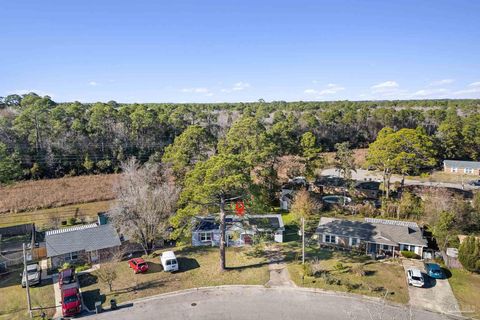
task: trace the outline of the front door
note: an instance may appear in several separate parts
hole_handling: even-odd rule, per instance
[[[90,259],[92,263],[94,263],[98,262],[99,258],[98,251],[96,250],[90,252]]]

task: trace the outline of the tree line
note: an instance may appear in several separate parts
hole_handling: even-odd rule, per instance
[[[34,93],[22,95],[9,95],[0,99],[0,183],[24,179],[36,179],[95,173],[108,173],[120,171],[122,162],[133,156],[141,162],[161,160],[176,138],[183,139],[184,151],[168,152],[168,157],[187,158],[191,161],[198,161],[216,153],[249,154],[245,160],[249,163],[262,161],[272,156],[299,155],[309,159],[307,164],[312,166],[316,160],[311,156],[318,151],[334,151],[336,144],[348,142],[350,148],[366,147],[375,140],[382,129],[389,126],[394,132],[404,128],[421,130],[434,140],[436,161],[446,158],[480,160],[480,100],[416,100],[402,101],[268,102],[262,100],[253,103],[187,104],[122,104],[114,101],[93,103],[57,103],[47,96],[42,97]],[[185,174],[179,171],[177,162],[176,174]]]

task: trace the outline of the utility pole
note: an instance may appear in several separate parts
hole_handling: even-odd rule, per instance
[[[30,296],[29,285],[27,267],[26,248],[26,246],[24,242],[23,245],[23,251],[24,269],[25,281],[26,285],[27,301],[29,317],[32,318],[31,301]]]
[[[302,264],[305,264],[305,221],[304,217],[301,218],[302,228]]]

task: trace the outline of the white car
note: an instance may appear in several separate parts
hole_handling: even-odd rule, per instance
[[[175,255],[173,251],[166,251],[161,254],[160,259],[161,263],[163,267],[164,271],[169,272],[178,271],[179,267],[178,262]]]
[[[417,287],[423,287],[424,285],[424,279],[422,274],[420,270],[416,268],[411,268],[407,270],[407,280],[408,284]]]
[[[26,279],[28,278],[28,282],[29,286],[40,284],[41,278],[41,272],[40,268],[38,264],[30,264],[32,265],[27,265],[26,272],[27,270],[28,277],[26,275],[24,270],[22,274],[22,287],[26,287]]]

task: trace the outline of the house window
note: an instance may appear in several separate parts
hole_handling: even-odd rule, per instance
[[[473,174],[473,168],[464,168],[464,173],[469,174]]]
[[[76,260],[78,259],[78,252],[72,252],[70,253],[65,256],[65,260],[67,261]]]
[[[383,250],[389,250],[389,245],[387,245],[383,244],[382,247]]]
[[[358,239],[356,238],[350,238],[351,240],[350,239],[351,245],[352,246],[357,246],[358,244]]]
[[[333,235],[325,235],[325,242],[328,243],[336,243],[336,237]]]
[[[212,234],[209,232],[203,232],[199,234],[200,241],[211,241],[212,239]]]
[[[454,173],[458,172],[458,168],[454,167],[452,167],[451,170],[452,173]]]

